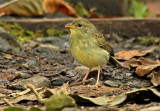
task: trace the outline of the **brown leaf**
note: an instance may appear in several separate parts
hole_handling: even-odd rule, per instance
[[[123,65],[123,67],[130,69],[132,67],[137,67],[143,65],[153,65],[158,63],[158,61],[154,61],[143,57],[141,57],[137,59],[135,58],[133,58],[129,60],[124,62]]]
[[[44,0],[45,6],[46,6],[49,13],[54,13],[56,9],[61,12],[67,15],[68,16],[70,16],[79,17],[79,16],[75,10],[75,9],[71,7],[68,3],[62,0]]]
[[[125,61],[125,63],[132,67],[137,67],[142,64],[138,62],[137,59],[133,58],[127,61]]]
[[[65,1],[61,0],[19,0],[19,1],[13,4],[11,4],[7,6],[4,7],[6,8],[2,8],[0,12],[0,14],[4,15],[4,13],[6,14],[10,14],[24,16],[37,16],[42,15],[48,13],[52,13],[52,14],[57,10],[64,13],[65,14],[69,16],[79,17],[75,10],[68,4]]]
[[[145,66],[143,65],[139,66],[136,68],[136,72],[138,76],[143,76],[151,72],[151,71],[159,66],[160,66],[160,64],[157,64],[153,65],[149,65]]]
[[[71,93],[70,88],[68,83],[69,82],[65,83],[60,87],[52,89],[48,88],[43,92],[45,98],[46,97],[50,97],[51,95],[63,92],[63,93],[68,95],[69,94]]]
[[[158,63],[159,62],[155,61],[142,57],[140,57],[140,58],[136,60],[142,65],[154,65]]]
[[[149,53],[155,51],[153,50],[157,47],[154,47],[150,49],[145,51],[134,50],[128,51],[121,51],[115,54],[116,55],[116,59],[123,60],[129,60],[134,57],[137,56],[144,56]]]
[[[97,8],[93,7],[95,8],[91,8],[90,11],[90,18],[97,18],[98,16],[96,13]]]
[[[156,86],[160,85],[160,70],[157,71],[157,72],[153,70],[150,75],[146,76],[152,79],[151,80],[151,81],[154,86]]]
[[[13,59],[14,56],[9,54],[4,54],[4,56],[3,57],[7,59],[11,59],[9,60]]]
[[[15,3],[10,5],[0,11],[7,13],[5,14],[10,14],[24,16],[35,16],[42,15],[48,12],[46,7],[43,1],[44,0],[19,0],[19,1]]]
[[[143,76],[150,73],[151,71],[159,66],[160,66],[159,62],[158,61],[154,61],[143,57],[140,57],[140,58],[136,60],[137,65],[136,63],[136,65],[131,63],[128,65],[132,66],[133,66],[133,65],[137,67],[136,70],[137,75],[139,76]],[[131,61],[130,59],[129,61]]]

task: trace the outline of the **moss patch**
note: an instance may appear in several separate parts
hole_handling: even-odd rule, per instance
[[[37,34],[29,30],[22,28],[20,25],[16,24],[9,24],[0,22],[0,27],[4,28],[6,30],[14,36],[18,38],[17,39],[20,41],[24,41],[22,42],[27,41],[28,41],[32,38],[34,38],[38,36],[43,36],[39,34]]]
[[[51,29],[47,29],[46,32],[46,36],[56,36],[60,37],[60,36],[65,34],[66,32],[61,30]]]
[[[147,46],[155,44],[153,45],[157,44],[160,44],[160,37],[155,37],[151,36],[147,37],[146,36],[144,37],[140,37],[138,40],[139,43]]]
[[[63,34],[67,34],[68,32],[63,30],[49,29],[44,30],[40,33],[36,33],[30,30],[23,28],[18,24],[15,23],[15,24],[4,23],[0,22],[0,27],[4,28],[6,30],[11,34],[16,37],[18,41],[24,42],[28,41],[33,38],[39,37],[52,36],[57,36],[59,37],[63,35]]]

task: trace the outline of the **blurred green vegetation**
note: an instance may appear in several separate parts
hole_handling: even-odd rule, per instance
[[[4,28],[6,30],[12,35],[16,37],[18,41],[25,42],[30,40],[31,39],[38,37],[57,36],[59,37],[64,34],[69,33],[66,31],[59,30],[53,29],[47,29],[43,31],[40,33],[36,33],[30,30],[22,28],[20,25],[15,23],[16,24],[12,24],[4,23],[0,22],[0,27]]]
[[[142,37],[141,36],[138,40],[138,43],[148,46],[153,45],[160,44],[160,37],[146,36]]]
[[[4,28],[6,30],[11,34],[16,37],[17,37],[18,40],[23,42],[28,41],[32,38],[34,38],[38,36],[42,36],[44,35],[38,34],[37,34],[29,30],[23,28],[19,25],[15,23],[16,24],[9,24],[2,22],[4,23],[0,22],[0,27]]]
[[[89,13],[81,1],[78,1],[75,7],[76,10],[79,15],[83,17],[90,17],[90,14]]]
[[[141,18],[146,17],[149,13],[147,6],[143,1],[139,0],[132,0],[130,5],[129,8],[129,12],[128,12],[130,16],[133,16],[137,18]]]
[[[64,33],[68,33],[62,30],[51,29],[47,29],[46,32],[46,36],[56,36],[61,37],[59,36],[66,34]]]

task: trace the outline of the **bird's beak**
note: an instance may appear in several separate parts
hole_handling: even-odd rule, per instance
[[[76,29],[76,27],[71,24],[73,23],[69,23],[64,26],[71,29]]]

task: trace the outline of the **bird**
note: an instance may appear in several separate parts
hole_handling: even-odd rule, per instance
[[[99,85],[99,81],[101,70],[102,65],[108,63],[106,62],[110,62],[117,65],[117,66],[121,66],[121,63],[117,60],[114,57],[114,53],[113,49],[109,43],[108,43],[104,37],[97,29],[93,24],[86,19],[75,19],[70,23],[66,24],[65,27],[70,29],[71,34],[69,40],[69,44],[71,55],[80,63],[85,66],[89,68],[89,69],[83,80],[84,81],[86,81],[88,76],[89,75],[92,68],[97,67],[98,67],[98,73],[96,83],[96,84],[92,86],[97,86]]]

